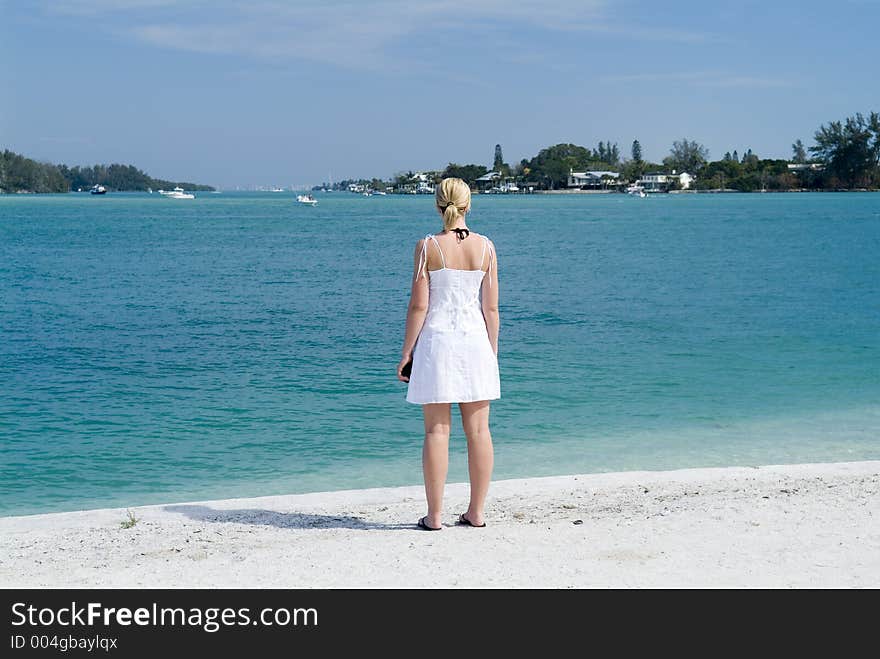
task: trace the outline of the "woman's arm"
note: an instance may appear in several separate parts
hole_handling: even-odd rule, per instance
[[[424,238],[416,244],[414,256],[414,270],[410,301],[408,307],[404,342],[402,350],[402,361],[398,368],[398,377],[404,381],[408,381],[399,373],[402,367],[412,355],[415,345],[424,323],[428,308],[429,290],[427,275],[427,263],[420,263],[420,257],[423,247]],[[422,268],[424,272],[424,277],[420,276]]]
[[[500,324],[500,319],[498,302],[499,298],[498,279],[498,262],[494,244],[489,240],[489,263],[488,274],[484,277],[481,288],[481,300],[482,312],[484,317],[491,346],[497,357],[498,351],[498,340]]]

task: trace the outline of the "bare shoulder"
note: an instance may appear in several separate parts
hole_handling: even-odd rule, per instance
[[[426,243],[428,241],[428,237],[426,235],[425,237],[419,238],[416,243],[414,250],[414,254],[417,259],[425,249]]]

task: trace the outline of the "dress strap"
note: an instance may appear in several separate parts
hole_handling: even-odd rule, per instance
[[[431,234],[427,234],[424,238],[420,254],[418,267],[416,272],[415,281],[417,281],[427,270],[427,248],[429,240],[432,236]]]
[[[429,234],[429,235],[431,239],[437,247],[437,248],[440,253],[441,259],[443,266],[443,268],[446,268],[445,258],[443,254],[439,244],[433,234]]]

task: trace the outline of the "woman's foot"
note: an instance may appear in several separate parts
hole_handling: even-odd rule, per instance
[[[432,526],[428,524],[428,515],[419,520],[417,524],[418,528],[424,530],[433,531],[437,531],[442,530],[442,525],[438,525],[437,527]]]
[[[469,526],[477,528],[481,528],[486,526],[485,522],[481,519],[477,524],[476,519],[472,520],[468,517],[466,513],[462,513],[459,517],[457,524],[465,526]]]

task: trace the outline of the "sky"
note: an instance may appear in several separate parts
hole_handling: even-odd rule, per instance
[[[512,165],[554,143],[569,142],[594,148],[600,140],[618,143],[624,156],[637,138],[647,159],[660,162],[676,139],[696,140],[709,148],[710,159],[751,148],[760,157],[788,158],[796,138],[809,145],[818,126],[860,112],[880,111],[879,0],[726,1],[556,0],[552,3],[491,0],[377,0],[362,2],[252,0],[0,0],[0,146],[40,160],[70,164],[131,163],[156,177],[228,187],[269,185],[302,186],[349,178],[390,177],[401,171],[443,168],[450,162],[492,165],[495,144],[502,144],[505,160]]]

